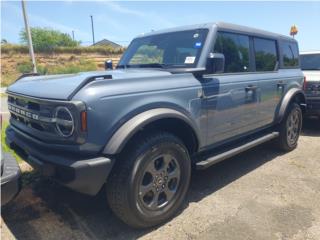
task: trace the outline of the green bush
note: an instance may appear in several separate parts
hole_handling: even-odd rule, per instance
[[[17,70],[18,72],[23,74],[24,73],[28,73],[32,72],[33,68],[32,63],[30,62],[20,62],[22,63],[18,63],[17,66]]]
[[[75,47],[80,45],[80,41],[74,41],[68,34],[60,32],[60,31],[47,28],[33,27],[35,28],[31,28],[31,35],[33,44],[35,51],[53,52],[52,51],[53,49],[57,47]],[[26,45],[28,44],[28,39],[25,30],[20,31],[20,38],[22,43]]]

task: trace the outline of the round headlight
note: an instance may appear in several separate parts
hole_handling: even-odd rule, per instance
[[[57,107],[56,110],[55,114],[56,122],[56,127],[60,135],[64,137],[68,137],[72,135],[74,131],[74,120],[72,115],[68,108],[64,107]]]

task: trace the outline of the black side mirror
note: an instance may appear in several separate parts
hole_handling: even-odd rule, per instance
[[[208,56],[206,67],[206,71],[208,74],[217,73],[222,73],[224,72],[224,68],[225,62],[224,54],[218,53],[210,53],[209,58]]]
[[[105,70],[111,69],[112,70],[113,69],[113,65],[112,60],[109,60],[105,61]]]

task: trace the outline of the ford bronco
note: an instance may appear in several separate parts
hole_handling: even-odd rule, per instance
[[[105,186],[108,202],[115,214],[127,224],[139,228],[152,226],[165,222],[176,214],[186,197],[192,168],[203,169],[264,142],[274,140],[277,147],[285,151],[291,151],[296,147],[302,123],[302,117],[306,100],[302,90],[303,75],[300,69],[298,45],[294,39],[274,33],[226,23],[209,23],[153,32],[139,36],[132,41],[114,70],[50,76],[24,76],[8,87],[8,104],[11,115],[6,141],[14,149],[21,149],[26,155],[26,160],[45,175],[76,191],[92,195],[97,193]]]
[[[307,108],[306,115],[315,116],[320,117],[320,51],[315,51],[311,52],[303,52],[300,54],[301,64],[301,68],[305,77],[304,90],[306,97],[307,104]]]

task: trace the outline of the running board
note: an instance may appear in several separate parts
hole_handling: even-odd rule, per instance
[[[206,169],[207,168],[219,162],[236,155],[249,149],[268,141],[275,138],[279,136],[279,132],[273,132],[258,138],[246,143],[243,145],[224,152],[220,153],[217,155],[208,158],[204,160],[197,163],[196,164],[196,168],[200,170]]]

